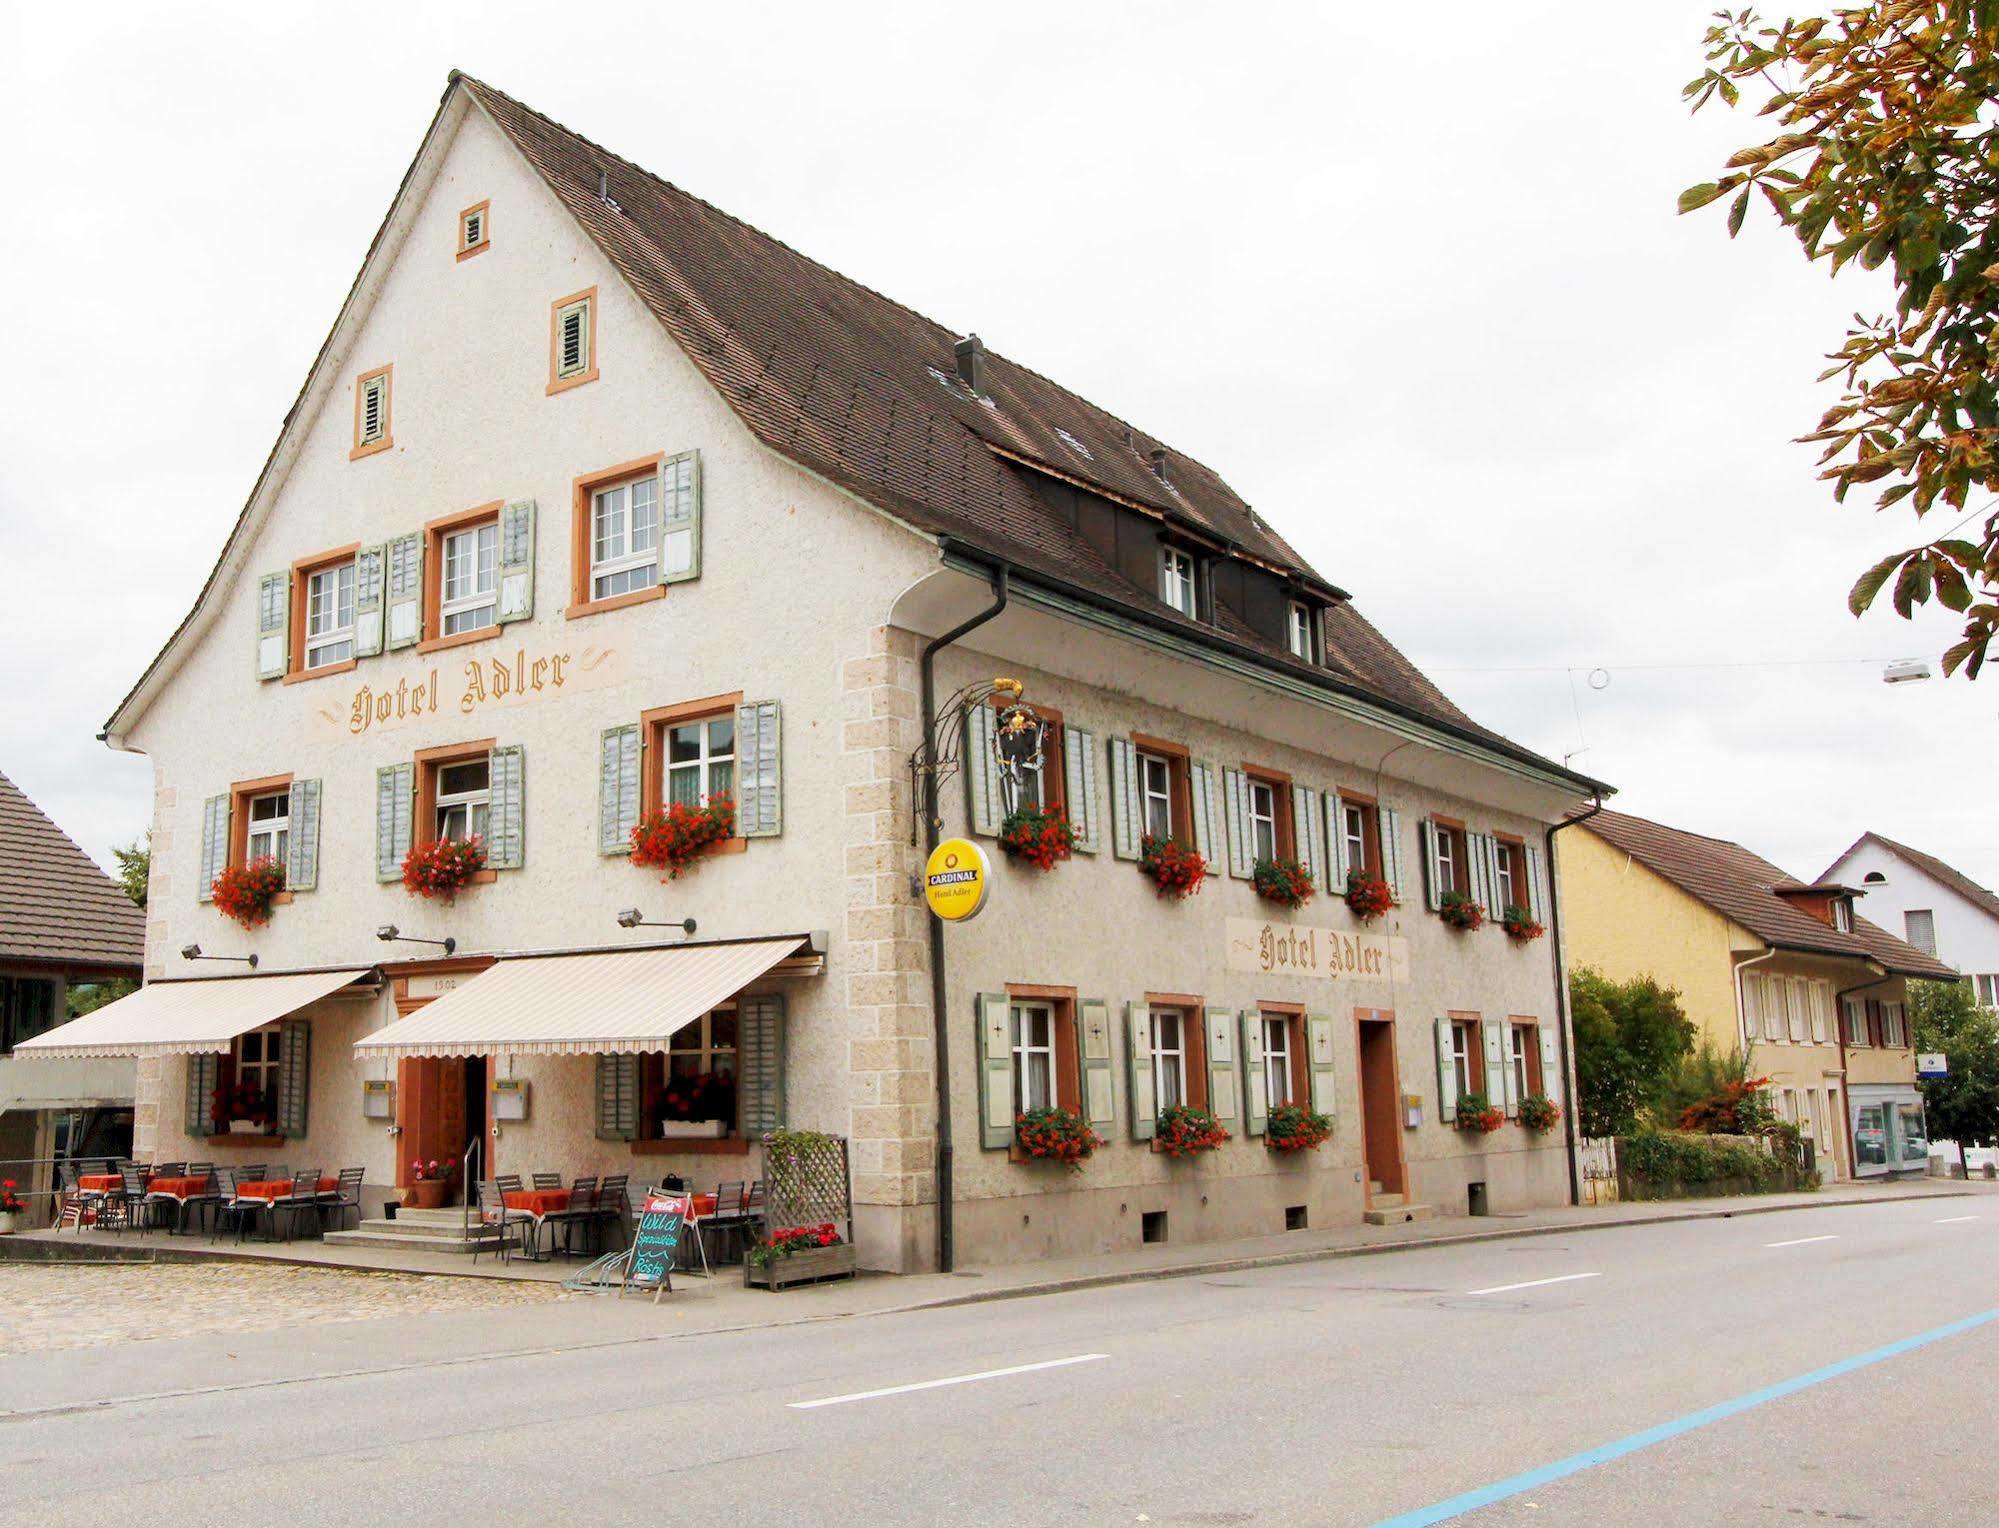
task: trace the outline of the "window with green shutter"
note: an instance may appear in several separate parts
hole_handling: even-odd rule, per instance
[[[205,904],[213,900],[213,883],[228,863],[232,796],[229,792],[204,800],[199,850],[199,870],[196,899]]]
[[[750,1140],[783,1127],[785,1120],[785,1002],[782,994],[746,994],[738,999],[739,1111],[739,1133]]]
[[[320,830],[321,781],[293,779],[289,787],[286,848],[286,890],[294,892],[316,889]]]

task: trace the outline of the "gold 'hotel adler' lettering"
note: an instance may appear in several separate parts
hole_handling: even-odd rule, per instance
[[[1272,971],[1288,969],[1310,972],[1319,970],[1318,931],[1284,930],[1266,923],[1260,935],[1259,958],[1263,970]],[[1327,958],[1331,970],[1366,977],[1379,977],[1387,971],[1383,950],[1352,936],[1342,937],[1332,933],[1327,940]]]
[[[469,660],[464,664],[465,684],[457,705],[467,715],[482,705],[514,695],[526,695],[563,686],[571,656],[565,653],[528,660],[524,649],[517,649],[511,664],[495,658],[487,661]],[[400,678],[393,690],[362,685],[355,691],[348,723],[350,733],[360,735],[376,723],[438,713],[439,707],[439,672],[434,666],[425,678],[414,684]]]

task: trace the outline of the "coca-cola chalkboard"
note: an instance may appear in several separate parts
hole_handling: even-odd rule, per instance
[[[689,1202],[685,1194],[650,1188],[646,1193],[636,1225],[622,1289],[634,1286],[653,1289],[656,1302],[660,1289],[671,1290],[671,1272],[680,1235],[687,1218]]]

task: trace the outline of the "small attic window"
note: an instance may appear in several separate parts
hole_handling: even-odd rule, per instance
[[[388,449],[391,444],[392,367],[386,366],[356,378],[354,434],[350,460]]]
[[[1054,432],[1064,446],[1084,460],[1094,460],[1093,454],[1083,442],[1066,430],[1058,427]]]
[[[459,214],[459,235],[457,258],[462,260],[490,248],[490,201],[486,200],[465,209]]]
[[[547,393],[552,394],[597,379],[598,373],[595,356],[596,316],[595,305],[596,291],[594,287],[558,300],[551,305],[550,374]]]
[[[1862,877],[1863,884],[1870,885],[1886,884],[1887,877],[1881,872],[1877,871],[1868,871]]]

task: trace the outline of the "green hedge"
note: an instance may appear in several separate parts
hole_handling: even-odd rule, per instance
[[[1748,1138],[1739,1139],[1678,1132],[1645,1131],[1618,1141],[1618,1162],[1622,1196],[1637,1199],[1776,1192],[1817,1185],[1815,1175],[1803,1175],[1792,1162],[1766,1151]]]

